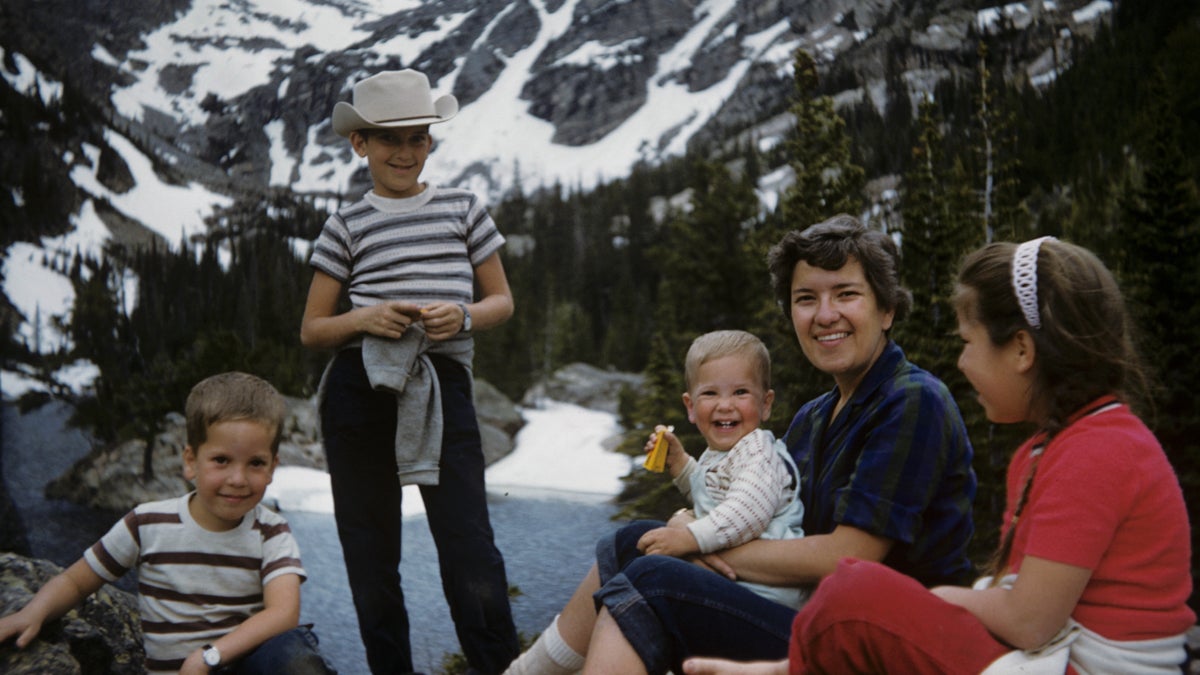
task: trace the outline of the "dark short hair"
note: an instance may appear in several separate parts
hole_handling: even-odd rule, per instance
[[[187,444],[195,450],[206,441],[209,427],[220,422],[246,420],[262,423],[273,430],[272,453],[277,454],[283,424],[287,413],[287,404],[283,397],[271,384],[259,377],[242,372],[232,371],[211,376],[196,384],[190,392],[185,405]]]
[[[891,237],[881,231],[868,228],[853,216],[841,214],[802,230],[789,231],[768,253],[767,259],[776,300],[785,316],[790,319],[791,287],[795,267],[800,261],[825,270],[837,270],[844,266],[851,257],[857,260],[881,310],[894,312],[894,323],[902,320],[912,308],[912,293],[901,286],[899,276],[900,252]]]

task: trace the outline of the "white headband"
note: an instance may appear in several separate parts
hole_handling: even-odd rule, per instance
[[[1014,255],[1012,265],[1012,280],[1014,291],[1023,314],[1029,325],[1035,329],[1041,327],[1038,296],[1037,260],[1040,247],[1046,240],[1056,240],[1051,236],[1045,236],[1022,243],[1018,246]]]

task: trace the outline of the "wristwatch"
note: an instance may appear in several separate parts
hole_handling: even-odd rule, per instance
[[[213,644],[205,644],[202,648],[202,658],[205,664],[210,668],[214,668],[220,665],[221,661],[221,655],[219,650]]]
[[[462,327],[460,332],[469,332],[472,327],[472,317],[465,303],[459,303],[458,305],[463,313],[463,320]]]

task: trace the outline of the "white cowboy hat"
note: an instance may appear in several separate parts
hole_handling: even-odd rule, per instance
[[[360,81],[353,87],[353,103],[339,102],[335,105],[332,115],[332,125],[335,133],[347,138],[352,131],[369,128],[375,129],[413,126],[444,122],[454,117],[458,111],[457,97],[447,94],[434,100],[427,77],[423,73],[409,69],[397,71],[384,71]]]

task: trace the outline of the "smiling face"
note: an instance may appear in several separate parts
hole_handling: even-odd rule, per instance
[[[420,176],[433,144],[427,125],[408,127],[400,127],[392,129],[375,129],[351,132],[350,139],[357,154],[367,159],[369,171],[373,180],[374,190],[377,195],[388,198],[407,198],[421,193],[424,189]]]
[[[974,389],[988,419],[995,423],[1016,423],[1030,420],[1030,394],[1033,386],[1031,347],[1023,330],[1002,345],[996,345],[989,336],[986,327],[980,322],[967,318],[960,312],[958,316],[958,329],[963,345],[957,364]]]
[[[826,270],[801,261],[796,264],[792,275],[790,316],[801,348],[814,367],[834,377],[843,399],[848,399],[871,366],[882,352],[888,341],[886,333],[892,326],[894,312],[881,310],[859,262],[851,256],[839,270]]]
[[[210,531],[225,531],[237,527],[243,517],[259,503],[272,479],[277,460],[272,451],[274,432],[271,426],[255,420],[232,420],[213,423],[208,428],[206,440],[196,448],[186,447],[184,451],[184,477],[195,484],[196,494],[189,504],[190,513],[199,525]]]
[[[740,355],[729,355],[708,361],[700,365],[690,391],[682,395],[690,421],[695,424],[711,449],[719,451],[728,451],[747,434],[757,428],[769,415],[774,396],[773,390],[766,390],[751,359]]]

